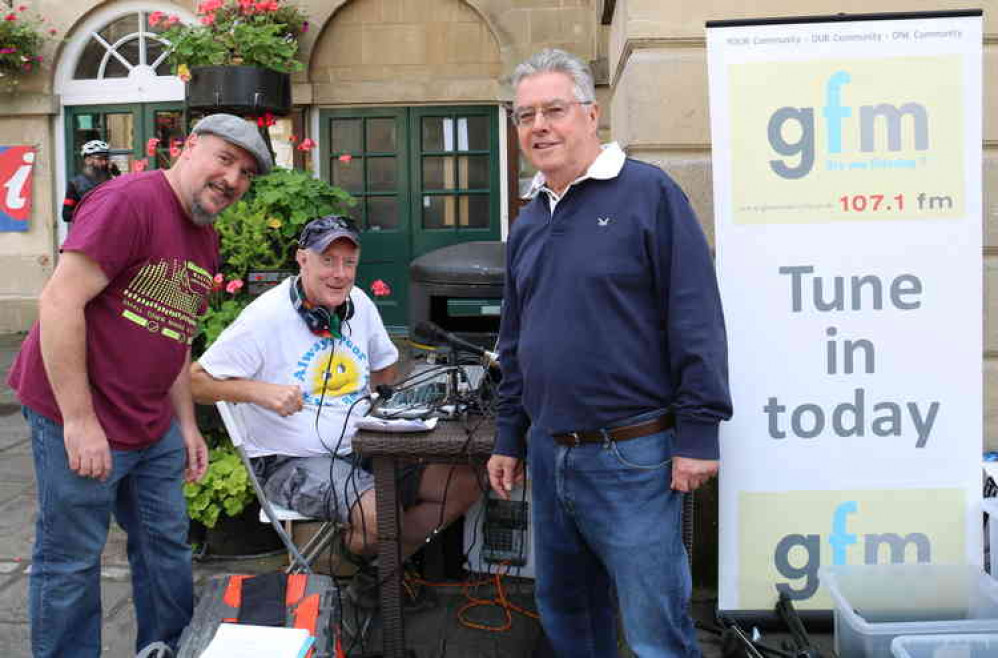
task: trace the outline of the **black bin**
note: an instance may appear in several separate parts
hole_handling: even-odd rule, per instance
[[[419,322],[428,320],[477,344],[490,349],[494,346],[498,333],[505,267],[505,244],[498,241],[473,241],[448,246],[427,253],[413,260],[410,267],[409,325],[413,329]]]

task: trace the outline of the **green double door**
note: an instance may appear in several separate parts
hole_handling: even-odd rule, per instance
[[[170,103],[105,105],[93,106],[69,106],[65,108],[66,117],[67,181],[76,175],[82,167],[80,149],[87,141],[99,139],[108,143],[111,150],[110,163],[122,174],[141,168],[150,169],[170,167],[169,148],[172,140],[184,138],[182,102]],[[148,141],[153,138],[158,139],[151,156],[147,150]]]
[[[362,227],[363,253],[356,283],[376,302],[386,325],[393,334],[407,332],[409,265],[413,258],[442,247],[472,240],[498,240],[500,236],[500,192],[498,114],[496,107],[482,106],[457,107],[393,107],[325,110],[321,112],[322,175],[331,183],[347,190],[358,202],[350,212]]]

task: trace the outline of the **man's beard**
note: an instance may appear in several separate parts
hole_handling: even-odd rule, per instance
[[[191,220],[198,226],[208,226],[215,223],[220,213],[226,209],[224,208],[215,213],[211,213],[204,208],[197,197],[194,197],[191,209]],[[226,186],[225,189],[228,197],[231,198],[230,204],[235,201],[234,191],[230,189]]]
[[[191,218],[194,224],[198,226],[208,226],[214,224],[220,213],[210,213],[201,205],[199,201],[195,199],[192,205],[191,212]]]
[[[90,171],[86,171],[87,176],[98,183],[105,182],[111,178],[109,169],[100,169],[92,166],[87,168]]]

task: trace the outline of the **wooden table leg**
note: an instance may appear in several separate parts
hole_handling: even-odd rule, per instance
[[[392,457],[378,456],[373,459],[375,481],[378,536],[378,572],[380,587],[380,601],[383,626],[383,654],[385,658],[405,658],[405,644],[404,621],[402,613],[401,584],[402,568],[399,509],[396,492],[396,462]]]

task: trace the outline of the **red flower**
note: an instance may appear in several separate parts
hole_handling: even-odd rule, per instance
[[[157,138],[150,138],[146,144],[146,154],[151,157],[155,156],[157,147],[161,140]]]
[[[348,163],[352,161],[352,155],[348,154],[341,154],[338,158],[339,161],[344,163]]]
[[[53,28],[49,28],[48,33],[53,36],[57,34],[57,29]]]
[[[16,14],[12,13],[9,14],[5,16],[5,21],[15,21],[18,19],[17,18]]]
[[[370,287],[373,294],[377,297],[382,297],[391,295],[392,293],[390,286],[385,281],[378,279],[373,282]]]
[[[305,138],[297,147],[297,149],[303,151],[308,151],[316,147],[316,142],[310,138]]]
[[[166,14],[161,11],[154,11],[149,15],[148,22],[150,26],[155,27],[166,18]]]
[[[257,118],[257,123],[258,127],[268,127],[274,125],[276,122],[272,113],[266,112],[264,115]]]
[[[27,11],[28,7],[25,5],[21,5],[17,8],[19,12],[22,12]]]
[[[178,138],[174,139],[170,146],[169,152],[171,158],[175,159],[180,155],[182,150],[183,140]]]
[[[216,17],[214,14],[206,14],[200,18],[200,23],[207,26],[211,25],[215,23]]]
[[[288,141],[292,143],[292,144],[296,144],[299,140],[299,138],[295,135],[293,134],[288,137]]]
[[[169,28],[179,22],[179,17],[175,15],[169,15],[162,23],[165,28]]]
[[[213,278],[213,290],[218,291],[222,289],[224,281],[224,277],[221,273],[217,273]]]
[[[238,279],[234,279],[229,282],[226,286],[226,291],[230,294],[234,294],[242,288],[244,284],[242,280]]]

